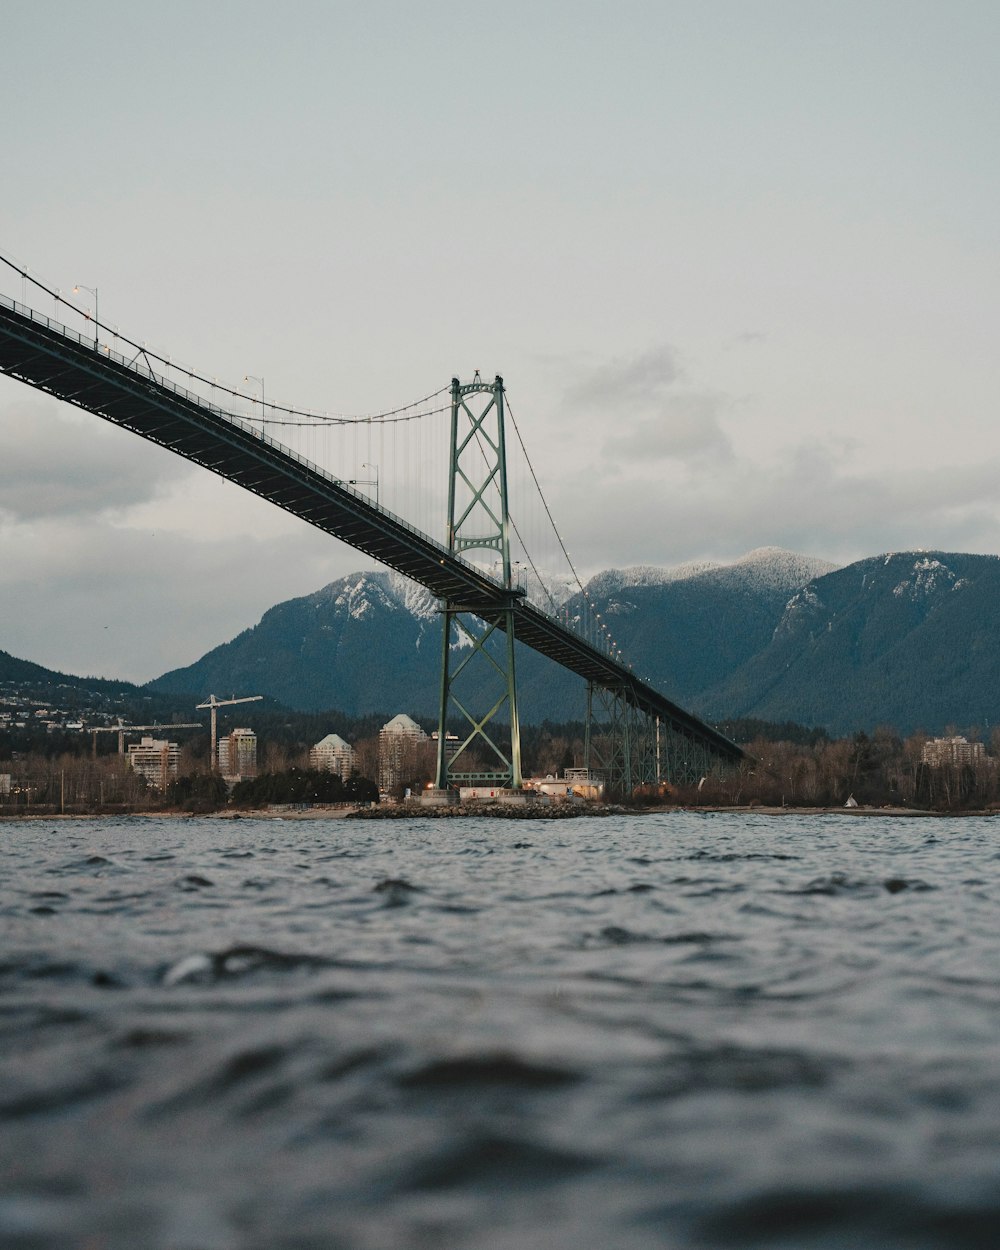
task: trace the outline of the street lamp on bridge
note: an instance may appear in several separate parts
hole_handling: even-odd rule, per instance
[[[76,284],[73,289],[74,294],[85,291],[94,295],[94,321],[95,327],[94,348],[96,352],[99,348],[98,337],[100,325],[99,320],[98,289],[81,284]]]
[[[264,435],[264,405],[265,401],[264,382],[264,378],[253,375],[244,375],[244,381],[248,381],[256,383],[260,386],[261,396],[260,402],[261,406],[261,434]]]
[[[369,464],[363,462],[361,467],[370,471],[374,476],[373,483],[375,490],[375,498],[376,506],[379,506],[379,468],[377,464]]]
[[[369,479],[348,479],[346,483],[350,485],[373,486],[375,489],[375,498],[376,506],[379,506],[379,473],[378,466],[362,462],[361,469],[367,469],[374,474],[374,477]]]

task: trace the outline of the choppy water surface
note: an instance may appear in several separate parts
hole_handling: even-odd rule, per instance
[[[134,820],[0,825],[0,1246],[96,1250],[306,1250],[487,1247],[491,1250],[631,1250],[638,1247],[990,1247],[1000,1244],[1000,824],[997,820],[671,814],[598,820],[322,822]]]

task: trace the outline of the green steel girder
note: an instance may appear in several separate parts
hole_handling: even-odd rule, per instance
[[[616,797],[629,797],[640,787],[657,787],[663,782],[679,785],[694,785],[702,778],[733,764],[733,757],[724,757],[685,725],[672,718],[649,712],[629,701],[622,687],[612,688],[593,683],[588,685],[585,749],[585,763],[588,768],[603,774],[607,793]],[[600,706],[600,713],[595,716],[595,702]]]
[[[486,643],[499,626],[499,622],[486,622],[484,631],[478,634],[460,614],[452,611],[451,615],[454,625],[463,631],[471,642],[471,648],[458,667],[450,669],[450,685],[449,690],[450,704],[454,705],[472,728],[465,738],[451,753],[451,759],[459,758],[463,751],[480,739],[484,740],[491,752],[505,767],[506,774],[513,777],[513,761],[486,731],[486,727],[497,715],[510,696],[506,670],[487,649]],[[464,704],[454,690],[463,671],[479,658],[491,665],[505,685],[501,693],[485,714],[477,718]]]

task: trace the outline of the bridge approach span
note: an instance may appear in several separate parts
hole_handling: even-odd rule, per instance
[[[150,440],[237,484],[423,585],[436,597],[460,603],[471,613],[488,618],[509,602],[510,593],[494,579],[398,517],[240,419],[154,373],[143,358],[131,361],[29,308],[0,295],[0,372]],[[603,689],[614,691],[629,704],[724,760],[735,761],[744,756],[740,748],[539,608],[515,594],[515,637],[522,643]]]

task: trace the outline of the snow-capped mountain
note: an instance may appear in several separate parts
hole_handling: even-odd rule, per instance
[[[437,602],[432,594],[422,586],[394,571],[368,571],[350,575],[330,584],[308,598],[318,609],[326,602],[331,602],[334,607],[344,609],[351,620],[361,620],[381,607],[392,611],[403,610],[419,621],[431,621],[437,616]]]
[[[168,673],[150,685],[169,692],[240,688],[270,695],[293,707],[308,711],[335,707],[347,712],[407,708],[428,712],[427,691],[434,691],[440,659],[440,628],[436,602],[427,591],[394,571],[367,571],[342,577],[310,595],[281,603],[268,610],[257,624],[185,668]]]
[[[591,579],[584,593],[608,624],[616,643],[633,665],[635,671],[685,707],[691,705],[705,689],[720,680],[715,674],[730,674],[767,644],[789,596],[806,582],[835,568],[828,562],[775,548],[760,548],[731,563],[700,562],[659,569],[641,565],[638,569],[610,570]]]
[[[902,730],[996,721],[1000,716],[1000,558],[935,552],[893,553],[835,569],[826,562],[766,547],[731,563],[611,570],[599,574],[564,602],[570,616],[598,611],[633,669],[677,702],[712,720],[741,716],[821,724],[838,733],[890,722]],[[340,709],[349,714],[407,712],[432,717],[438,700],[441,626],[436,602],[426,591],[393,572],[353,573],[306,597],[276,605],[252,628],[198,660],[149,684],[169,693],[251,688],[302,710]],[[523,722],[580,720],[586,703],[581,681],[521,647],[517,658]]]
[[[587,589],[593,594],[608,596],[639,587],[656,587],[679,582],[702,579],[737,588],[772,590],[790,593],[817,577],[834,570],[837,566],[831,562],[798,554],[776,547],[762,547],[751,551],[739,559],[728,563],[712,561],[693,561],[674,566],[641,565],[599,573],[587,583]]]
[[[698,698],[699,707],[710,714],[749,715],[771,720],[807,720],[839,733],[886,724],[903,731],[994,724],[1000,711],[1000,557],[916,551],[887,554],[863,560],[810,581],[790,598],[766,647]]]
[[[424,589],[393,571],[369,571],[342,577],[310,595],[274,606],[257,624],[188,667],[168,673],[150,685],[172,692],[250,687],[305,711],[335,707],[350,713],[405,709],[428,716],[437,709],[440,654],[440,620],[435,599]],[[721,675],[729,673],[767,642],[789,594],[828,564],[767,548],[728,565],[697,563],[670,569],[609,570],[590,580],[582,595],[571,575],[558,581],[543,573],[552,598],[533,592],[532,599],[545,609],[567,605],[572,616],[588,600],[614,627],[615,639],[638,674],[647,676],[680,702],[686,702]],[[573,719],[583,715],[584,701],[579,681],[528,650],[520,650],[518,660],[524,719]]]

